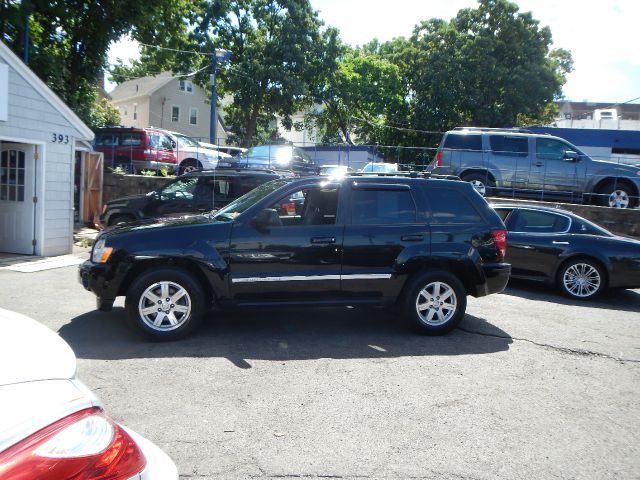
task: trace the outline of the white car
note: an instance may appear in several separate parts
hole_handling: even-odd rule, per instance
[[[241,156],[245,152],[247,151],[247,148],[240,147],[236,147],[224,145],[217,145],[205,142],[200,141],[199,144],[204,147],[207,148],[225,153],[235,157]]]
[[[217,167],[220,160],[231,158],[231,155],[225,153],[217,150],[205,147],[199,142],[192,138],[180,133],[172,131],[162,130],[170,139],[176,155],[179,175],[185,173],[198,169],[205,169],[209,170]]]
[[[389,163],[379,162],[369,162],[360,172],[367,173],[393,173],[398,171],[398,165]]]
[[[337,177],[346,175],[355,171],[352,168],[345,165],[320,165],[319,175],[324,176],[328,176]]]
[[[67,343],[51,330],[34,320],[11,311],[0,309],[0,366],[0,430],[0,478],[16,480],[56,480],[72,478],[147,480],[176,480],[178,476],[175,464],[162,450],[145,438],[112,420],[104,411],[101,403],[93,393],[76,378],[76,357]]]

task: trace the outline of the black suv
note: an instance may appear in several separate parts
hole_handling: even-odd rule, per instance
[[[97,296],[97,309],[109,311],[116,297],[124,295],[128,321],[157,339],[176,339],[193,330],[210,307],[319,306],[371,305],[378,306],[399,305],[414,328],[429,335],[451,331],[464,317],[467,295],[480,296],[503,291],[510,274],[511,265],[504,263],[506,232],[503,222],[468,182],[385,175],[351,175],[335,180],[313,176],[296,180],[281,179],[266,183],[214,213],[140,226],[117,226],[98,235],[90,259],[80,266],[80,282]]]
[[[105,204],[99,220],[102,227],[110,226],[123,222],[130,222],[150,218],[172,216],[178,216],[186,214],[207,212],[224,206],[258,186],[283,176],[272,171],[258,170],[215,169],[211,170],[195,171],[185,174],[168,183],[157,191],[150,192],[145,195],[128,196],[112,200]]]

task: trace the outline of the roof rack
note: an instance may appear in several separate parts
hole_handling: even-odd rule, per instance
[[[514,127],[512,128],[502,128],[480,127],[456,127],[452,130],[457,131],[477,131],[482,132],[486,131],[491,132],[499,132],[520,133],[525,133],[532,134],[533,132],[527,129]]]
[[[430,172],[408,171],[399,171],[397,172],[351,172],[344,175],[348,177],[368,177],[372,176],[383,177],[405,177],[414,178],[433,179],[456,180],[460,180],[459,176],[453,175],[434,174]]]

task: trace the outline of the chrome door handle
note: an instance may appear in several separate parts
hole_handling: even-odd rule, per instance
[[[558,245],[569,245],[569,242],[563,241],[552,241],[553,244]]]
[[[425,240],[423,235],[403,235],[405,236],[401,236],[401,241],[412,242],[417,242]]]
[[[544,163],[542,162],[537,162],[533,164],[535,165],[534,166],[540,167],[544,166]]]
[[[311,239],[311,243],[314,244],[332,244],[336,242],[336,241],[335,237],[312,237]]]

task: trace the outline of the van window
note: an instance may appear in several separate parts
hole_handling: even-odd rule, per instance
[[[490,145],[493,155],[499,155],[525,157],[528,155],[528,137],[490,135]]]
[[[578,153],[568,145],[563,142],[557,140],[551,139],[538,138],[536,144],[536,153],[538,158],[553,160],[561,160],[564,158],[566,151],[572,151]]]
[[[119,134],[115,133],[103,133],[96,135],[95,142],[94,142],[96,146],[106,146],[110,147],[119,145],[119,138],[120,140]]]
[[[482,151],[482,136],[476,134],[448,133],[445,138],[443,149],[448,150],[465,150]]]

